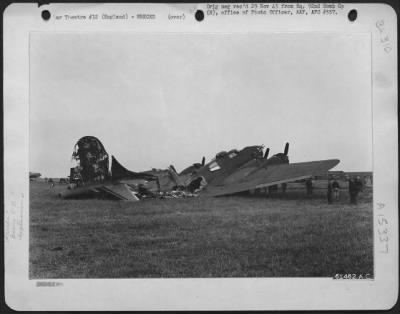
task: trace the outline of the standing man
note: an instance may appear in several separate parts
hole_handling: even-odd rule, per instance
[[[287,186],[287,182],[286,184],[285,182],[281,184],[282,192],[284,195],[286,192]]]
[[[359,194],[359,192],[363,192],[363,183],[360,176],[357,176],[356,181],[355,180],[358,192]]]
[[[328,183],[327,196],[328,204],[332,204],[332,190],[333,186],[332,181],[331,179],[328,179]]]
[[[338,200],[339,198],[340,188],[339,184],[336,179],[337,178],[335,178],[332,183],[332,186],[335,200]]]
[[[350,199],[350,203],[355,205],[356,203],[357,205],[357,198],[358,190],[357,185],[353,177],[351,177],[349,181],[349,189]]]

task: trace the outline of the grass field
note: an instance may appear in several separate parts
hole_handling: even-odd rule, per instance
[[[105,200],[63,200],[58,198],[57,193],[66,187],[60,185],[50,188],[46,183],[31,181],[30,224],[30,278],[127,278],[160,277],[331,277],[338,273],[373,274],[373,248],[372,193],[370,188],[365,190],[356,206],[349,205],[347,192],[342,190],[341,201],[328,206],[323,188],[316,188],[312,197],[306,197],[304,188],[289,183],[286,195],[278,194],[268,198],[263,195],[202,198],[147,200],[135,203]]]

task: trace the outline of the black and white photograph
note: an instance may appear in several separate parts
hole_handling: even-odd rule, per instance
[[[370,60],[367,36],[347,36],[288,34],[237,35],[133,34],[45,34],[31,34],[30,190],[30,278],[245,277],[329,277],[350,273],[373,278],[372,200],[373,196]]]
[[[27,128],[20,135],[21,151],[6,141],[6,148],[24,160],[26,191],[6,190],[10,208],[6,215],[6,242],[25,239],[26,258],[22,262],[26,279],[36,287],[35,294],[47,289],[60,291],[73,283],[85,285],[95,279],[102,283],[121,282],[168,285],[188,281],[194,285],[201,280],[278,280],[328,279],[331,285],[354,281],[360,286],[379,282],[382,257],[392,256],[398,220],[390,220],[398,176],[392,174],[397,156],[396,131],[394,80],[390,69],[396,44],[385,39],[393,27],[374,17],[372,7],[294,5],[253,4],[151,5],[127,5],[96,7],[51,6],[35,9],[38,15],[34,23],[27,20],[24,72],[26,88],[19,96],[16,87],[11,94],[28,108],[19,118]],[[250,302],[249,309],[264,309],[259,303]],[[9,173],[18,172],[16,163],[10,163]],[[276,301],[276,309],[293,309]],[[378,6],[375,12],[389,16],[386,10]],[[6,122],[6,133],[17,132]],[[7,122],[17,116],[11,109]],[[214,300],[219,308],[232,308]],[[382,162],[381,153],[388,156],[386,165]],[[390,104],[378,110],[378,104]],[[143,289],[148,296],[152,290]]]

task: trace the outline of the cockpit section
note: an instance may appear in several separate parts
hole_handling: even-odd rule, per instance
[[[221,168],[217,161],[212,161],[209,165],[209,170],[212,172],[216,171],[220,169],[221,169]]]
[[[228,156],[229,158],[233,158],[237,156],[239,153],[240,152],[236,149],[233,149],[228,152]]]

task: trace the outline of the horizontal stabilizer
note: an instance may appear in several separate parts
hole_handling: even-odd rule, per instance
[[[108,185],[105,185],[97,189],[103,192],[107,193],[121,200],[138,201],[139,201],[139,199],[129,188],[126,184],[112,184]]]

